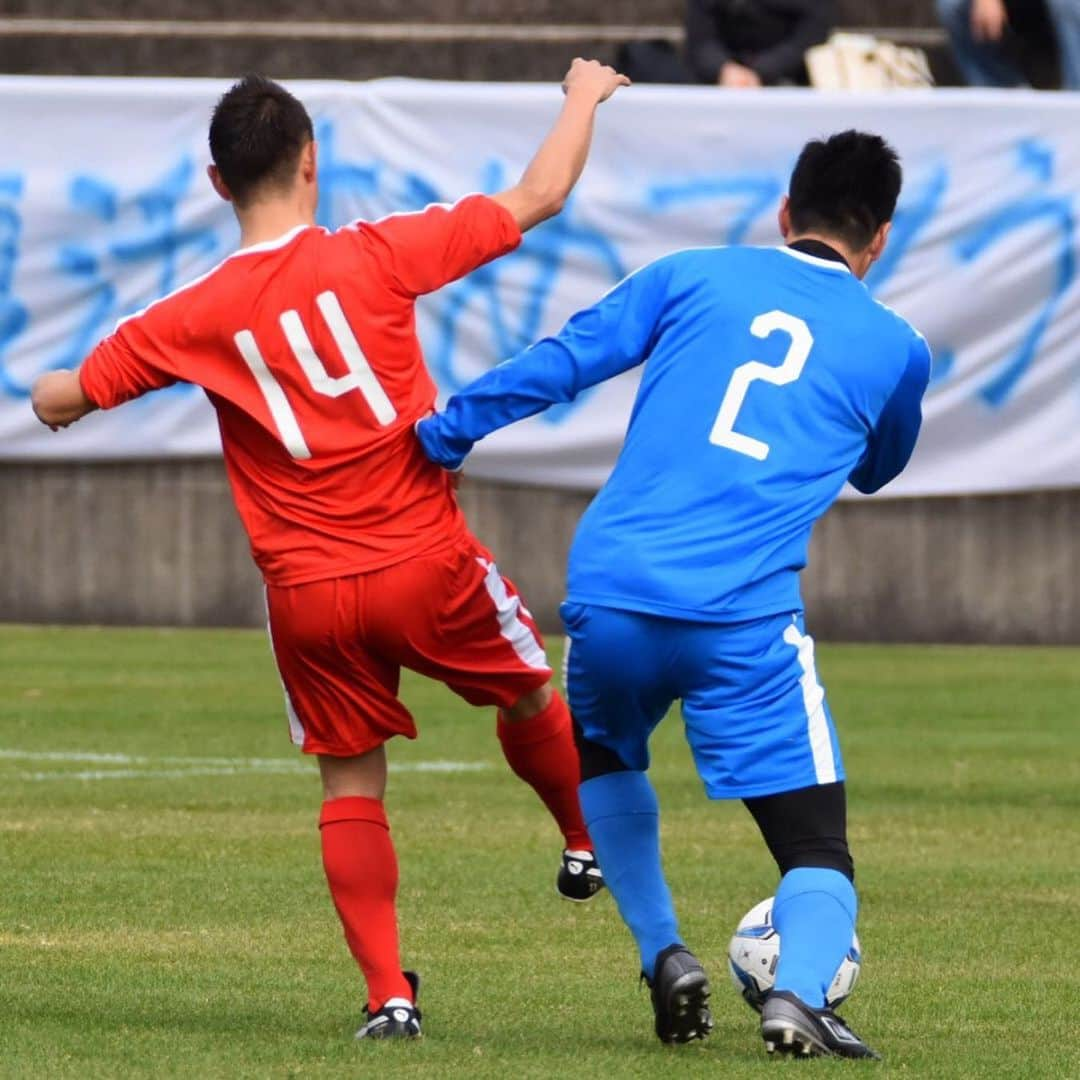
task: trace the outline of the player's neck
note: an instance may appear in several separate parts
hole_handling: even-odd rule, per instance
[[[859,255],[851,251],[849,247],[835,237],[811,232],[786,236],[785,241],[789,247],[802,242],[811,241],[825,246],[840,256],[852,272],[861,278],[866,271],[858,272],[861,267]]]
[[[298,227],[315,225],[314,214],[297,200],[288,198],[262,201],[236,213],[241,231],[240,249],[276,240]]]

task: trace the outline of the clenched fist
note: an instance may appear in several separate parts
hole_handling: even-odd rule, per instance
[[[607,100],[619,87],[631,85],[629,78],[617,72],[614,68],[602,64],[596,60],[587,60],[579,57],[574,59],[563,81],[563,91],[568,95],[584,95],[599,103]]]

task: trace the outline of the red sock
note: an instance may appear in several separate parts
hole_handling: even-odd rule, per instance
[[[585,826],[579,803],[580,763],[573,735],[570,713],[563,699],[555,692],[548,706],[533,717],[520,721],[508,721],[500,711],[498,723],[498,734],[505,758],[516,775],[534,788],[551,813],[563,834],[567,849],[592,851],[593,846]]]
[[[370,1010],[375,1011],[392,997],[412,998],[412,990],[401,972],[395,902],[398,880],[398,866],[383,805],[380,800],[362,797],[343,797],[324,802],[320,818],[323,863],[332,898],[342,922],[347,943],[366,978]]]

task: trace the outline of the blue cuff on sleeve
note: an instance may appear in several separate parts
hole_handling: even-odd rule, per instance
[[[471,443],[464,445],[461,440],[452,440],[446,437],[442,431],[443,421],[441,414],[436,414],[417,421],[414,427],[417,438],[426,457],[434,463],[449,471],[460,471],[463,467],[465,459],[472,447]]]

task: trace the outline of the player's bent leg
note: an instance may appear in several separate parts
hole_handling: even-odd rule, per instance
[[[494,705],[500,710],[497,730],[503,752],[513,772],[533,788],[552,815],[563,836],[564,853],[560,861],[559,891],[569,899],[586,900],[602,885],[580,810],[577,792],[579,775],[568,710],[550,684],[551,672],[538,628],[510,580],[500,574],[489,553],[470,537],[460,547],[377,572],[366,611],[368,633],[382,651],[403,665],[443,682],[472,705]]]
[[[386,781],[385,747],[380,746],[362,755],[345,758],[319,755],[325,800],[319,817],[323,862],[329,888],[350,950],[364,974],[368,989],[367,1020],[357,1033],[357,1038],[413,1037],[420,1034],[420,1013],[416,1006],[419,977],[401,970],[396,909],[398,866],[383,803]]]
[[[581,811],[578,792],[580,774],[570,715],[563,699],[549,683],[522,696],[512,707],[499,711],[497,729],[504,756],[514,773],[535,791],[554,818],[564,837],[564,848],[556,883],[557,893],[565,899],[576,902],[586,902],[602,889],[604,882]]]

